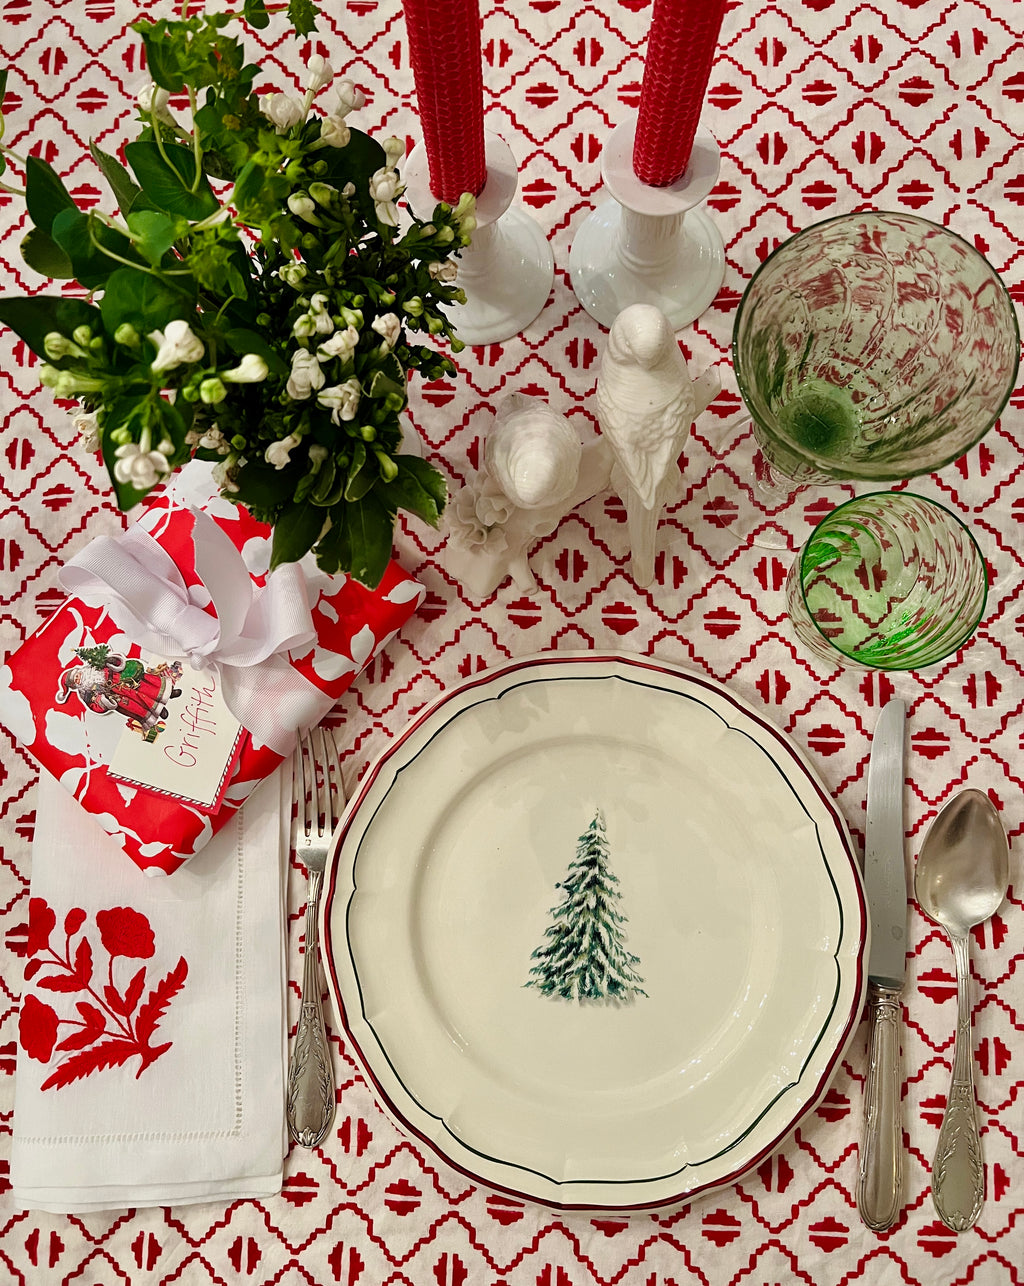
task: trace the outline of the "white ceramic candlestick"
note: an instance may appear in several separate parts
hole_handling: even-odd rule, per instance
[[[464,289],[468,303],[445,310],[462,341],[470,345],[499,343],[519,333],[537,317],[548,299],[554,276],[553,253],[539,225],[526,212],[512,206],[518,187],[518,169],[509,145],[499,136],[485,130],[486,184],[476,199],[477,226],[470,246],[464,249],[457,260],[457,284]],[[414,146],[402,171],[407,199],[418,216],[427,220],[438,199],[430,191],[427,155],[422,143]]]
[[[633,172],[632,160],[636,123],[628,120],[614,129],[602,154],[602,176],[612,199],[600,204],[577,231],[570,252],[570,274],[575,295],[590,315],[608,328],[625,307],[638,303],[654,305],[669,319],[674,331],[688,325],[705,311],[717,294],[724,276],[724,245],[719,231],[705,210],[695,208],[708,196],[719,175],[720,151],[714,139],[704,130],[697,131],[686,172],[677,183],[659,188],[642,183]]]

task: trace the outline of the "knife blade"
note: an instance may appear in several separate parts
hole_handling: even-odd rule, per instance
[[[865,1086],[864,1121],[857,1200],[861,1218],[867,1226],[880,1232],[890,1227],[899,1216],[902,1200],[903,1159],[902,1150],[900,1044],[900,997],[906,970],[906,927],[908,892],[904,853],[903,791],[906,706],[902,700],[890,700],[882,710],[876,723],[868,772],[864,875],[871,931],[868,967],[868,1072]]]

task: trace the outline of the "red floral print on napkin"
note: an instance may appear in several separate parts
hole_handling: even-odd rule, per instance
[[[95,967],[94,944],[82,929],[88,917],[83,908],[70,908],[63,921],[63,944],[53,945],[58,916],[43,898],[30,898],[29,919],[25,927],[26,982],[35,979],[37,989],[75,999],[75,1017],[62,1017],[53,1006],[30,991],[23,997],[19,1017],[19,1041],[28,1057],[48,1064],[55,1054],[61,1056],[53,1073],[42,1084],[41,1089],[61,1088],[85,1077],[140,1057],[136,1077],[171,1047],[172,1042],[155,1045],[151,1041],[167,1008],[184,984],[188,970],[184,957],[147,992],[148,966],[135,969],[121,987],[117,983],[130,971],[118,962],[152,959],[157,945],[148,917],[130,907],[113,907],[95,912],[100,947],[108,957],[105,983]]]

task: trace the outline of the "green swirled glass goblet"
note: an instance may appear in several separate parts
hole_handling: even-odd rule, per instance
[[[971,532],[949,509],[927,498],[901,490],[860,495],[834,509],[818,523],[791,568],[786,585],[787,611],[799,642],[828,664],[861,669],[916,670],[936,663],[960,649],[973,634],[983,614],[988,592],[985,561]]]
[[[738,307],[733,330],[733,367],[763,461],[754,469],[761,486],[755,496],[764,509],[782,505],[802,485],[841,481],[891,482],[933,472],[971,449],[995,423],[1016,384],[1021,340],[1013,304],[998,274],[979,251],[951,230],[911,214],[870,211],[836,217],[806,228],[781,244],[756,270]]]

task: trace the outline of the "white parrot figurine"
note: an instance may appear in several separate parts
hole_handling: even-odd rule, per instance
[[[692,423],[721,389],[717,369],[711,368],[697,381],[692,381],[669,320],[656,306],[634,303],[620,312],[613,322],[598,376],[596,395],[599,427],[614,456],[610,487],[625,503],[632,554],[632,571],[637,584],[645,587],[653,581],[656,532],[662,509],[679,497],[678,458]]]

